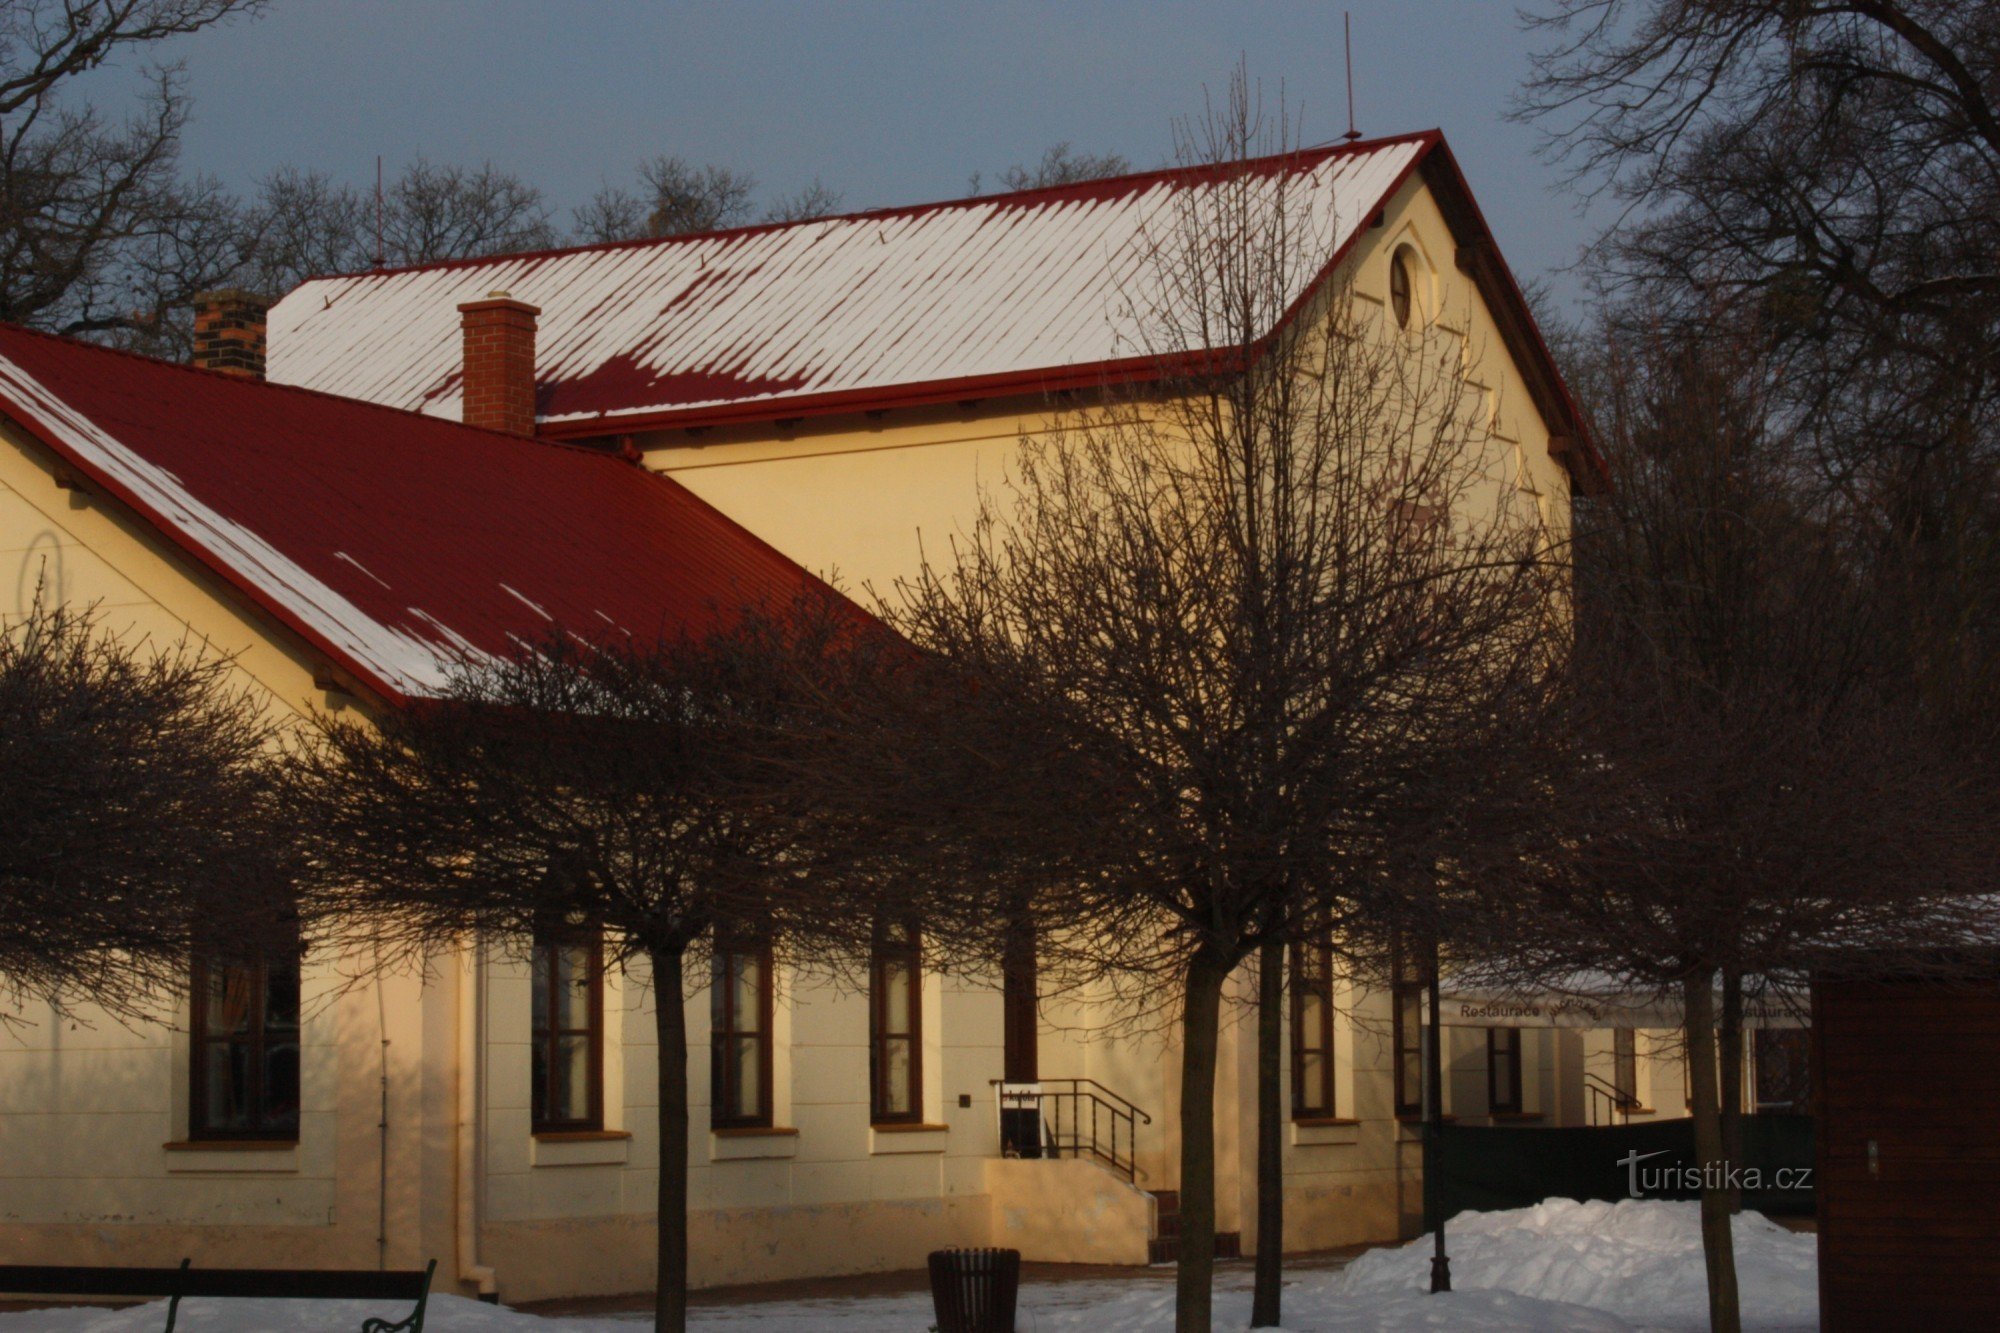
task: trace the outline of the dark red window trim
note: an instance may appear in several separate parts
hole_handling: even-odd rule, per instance
[[[871,1122],[877,1124],[922,1123],[922,995],[921,940],[915,926],[881,924],[877,927],[871,967],[870,1004],[870,1054]],[[893,966],[908,968],[907,1014],[890,1014],[886,973]],[[892,1043],[907,1043],[908,1057],[904,1088],[892,1088],[891,1062],[886,1056]],[[896,1091],[902,1091],[906,1109],[894,1109]]]
[[[715,947],[711,995],[711,1127],[718,1129],[767,1128],[773,1124],[774,1043],[773,1038],[774,992],[773,953],[768,941],[720,943]],[[727,1109],[736,1106],[741,1070],[734,1057],[741,1039],[749,1036],[757,1041],[758,1103],[754,1111],[742,1113]],[[758,968],[757,1012],[747,1016],[738,1012],[737,989],[732,980],[738,960],[748,959]]]
[[[290,973],[291,1007],[297,1027],[291,1035],[300,1056],[294,1061],[288,1113],[271,1114],[266,1103],[272,1090],[265,1086],[270,1039],[268,1005],[270,986],[270,962],[264,959],[249,965],[231,960],[197,957],[191,963],[189,1130],[189,1141],[297,1141],[299,1130],[299,1107],[302,1079],[303,1025],[298,992],[300,968],[297,954],[284,959]],[[211,1126],[208,1096],[211,1039],[208,1034],[208,1010],[211,970],[218,965],[254,969],[243,1037],[229,1039],[229,1045],[248,1047],[243,1065],[251,1083],[247,1100],[261,1108],[251,1124],[243,1126]]]
[[[1291,1017],[1292,1041],[1292,1112],[1295,1119],[1331,1118],[1337,1115],[1332,950],[1325,942],[1294,945],[1291,950],[1293,967]],[[1309,1079],[1305,1072],[1307,1055],[1320,1055],[1320,1071],[1317,1079]],[[1308,999],[1318,1000],[1317,1020],[1308,1019]]]
[[[595,927],[565,927],[536,933],[533,948],[538,957],[551,948],[583,945],[588,949],[586,1028],[531,1027],[531,1040],[543,1058],[543,1077],[532,1082],[531,1131],[537,1133],[596,1131],[603,1129],[603,1036],[604,1028],[602,935]],[[587,1036],[588,1042],[586,1113],[580,1117],[561,1117],[552,1115],[562,1037]],[[558,1011],[559,969],[544,965],[531,971],[539,971],[541,984],[545,985],[544,1012],[552,1019]]]
[[[1521,1062],[1521,1034],[1518,1028],[1488,1028],[1486,1032],[1487,1052],[1487,1092],[1489,1111],[1496,1114],[1519,1114],[1522,1109]],[[1502,1071],[1506,1073],[1511,1095],[1504,1098],[1499,1095]]]
[[[1423,1103],[1423,1070],[1425,1063],[1423,1009],[1428,977],[1424,969],[1406,958],[1406,952],[1400,942],[1393,947],[1391,998],[1392,1002],[1394,1114],[1399,1117],[1421,1116],[1426,1112]]]

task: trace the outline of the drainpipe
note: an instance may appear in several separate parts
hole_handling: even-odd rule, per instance
[[[483,1060],[486,1008],[486,952],[483,938],[478,938],[462,952],[459,973],[458,1069],[456,1082],[458,1099],[456,1194],[458,1275],[461,1282],[476,1284],[479,1300],[498,1303],[496,1270],[479,1262],[479,1230],[484,1182],[483,1117]]]

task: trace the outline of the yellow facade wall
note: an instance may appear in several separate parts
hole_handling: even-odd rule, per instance
[[[160,1023],[129,1029],[99,1015],[73,1024],[39,1012],[0,1034],[0,1245],[18,1261],[418,1266],[437,1257],[446,1290],[472,1260],[496,1270],[502,1296],[523,1299],[642,1290],[650,1285],[659,1146],[655,1130],[656,1040],[644,972],[615,979],[607,996],[606,1126],[626,1134],[583,1143],[540,1142],[528,1130],[528,985],[523,964],[494,951],[491,957],[438,959],[430,975],[385,977],[341,990],[329,961],[308,968],[303,1126],[296,1150],[229,1154],[163,1148],[185,1136],[185,1014],[166,1005]],[[708,1005],[700,993],[690,1003],[692,1274],[699,1285],[915,1266],[939,1244],[1012,1244],[1037,1257],[1140,1262],[1151,1218],[1141,1193],[1089,1163],[999,1162],[992,1082],[1002,1072],[1001,999],[992,978],[930,979],[925,994],[925,1132],[889,1135],[869,1128],[865,998],[788,974],[780,983],[776,1093],[782,1136],[719,1136],[707,1131]],[[809,568],[885,595],[970,525],[983,488],[1003,484],[1025,434],[1050,428],[1042,404],[1020,400],[642,438],[646,459]],[[82,492],[62,489],[38,445],[0,438],[0,616],[20,615],[40,580],[62,601],[97,603],[107,628],[166,644],[190,638],[232,655],[243,678],[285,715],[360,705],[314,686],[311,653],[242,608],[156,535]],[[1288,1250],[1389,1239],[1405,1224],[1415,1188],[1407,1135],[1391,1116],[1386,998],[1349,990],[1338,1037],[1340,1111],[1353,1125],[1287,1126]],[[1426,261],[1420,300],[1461,348],[1510,464],[1496,480],[1533,498],[1559,539],[1567,524],[1568,484],[1529,396],[1471,282],[1453,267],[1454,241],[1421,182],[1411,181],[1359,241],[1348,267],[1357,301],[1383,305],[1389,254],[1405,244]],[[1102,994],[1049,1003],[1041,1033],[1044,1076],[1096,1078],[1152,1114],[1139,1139],[1140,1190],[1176,1184],[1178,1057],[1169,1014],[1131,1019]],[[1254,1249],[1254,1065],[1248,969],[1234,981],[1218,1093],[1219,1223]],[[390,1131],[378,1129],[386,1069]]]

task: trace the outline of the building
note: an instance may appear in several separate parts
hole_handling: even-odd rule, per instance
[[[1198,171],[1172,172],[801,223],[313,280],[268,310],[268,384],[256,384],[264,311],[242,294],[218,294],[197,326],[207,371],[168,367],[15,330],[0,331],[0,545],[15,580],[10,615],[41,578],[65,598],[97,601],[121,631],[214,643],[282,710],[392,708],[437,686],[442,648],[497,649],[552,622],[601,617],[639,632],[684,621],[728,589],[791,587],[822,572],[885,588],[966,519],[1022,440],[1098,393],[1160,373],[1132,307],[1143,252],[1176,199],[1210,184]],[[38,1022],[0,1035],[0,1242],[21,1260],[415,1265],[437,1256],[444,1280],[518,1299],[647,1289],[652,1279],[653,1044],[644,983],[552,946],[536,971],[472,944],[425,976],[383,976],[336,994],[334,960],[308,960],[301,977],[207,978],[160,1029]],[[1136,1263],[1171,1250],[1178,1056],[1165,1033],[1119,1031],[1089,997],[1039,1007],[1031,988],[922,972],[920,956],[890,951],[876,973],[896,979],[894,1002],[799,984],[768,955],[734,960],[747,1004],[696,998],[689,1042],[704,1066],[718,1032],[758,1053],[770,1076],[693,1108],[691,1270],[698,1285],[913,1266],[940,1244],[1006,1244],[1034,1259]],[[1426,321],[1454,337],[1519,487],[1560,531],[1573,493],[1600,485],[1602,466],[1449,151],[1435,132],[1299,152],[1255,165],[1326,234],[1328,264],[1299,278],[1300,302],[1342,291],[1381,319]],[[1387,1239],[1410,1229],[1419,1208],[1410,1115],[1417,1022],[1406,988],[1370,994],[1308,961],[1310,1000],[1286,1149],[1288,1250]],[[1453,1036],[1450,1110],[1574,1124],[1588,1051],[1559,1032]],[[1242,1026],[1225,1031],[1219,1117],[1219,1228],[1253,1249],[1254,1049]],[[1078,1154],[1052,1160],[1003,1155],[996,1081],[1040,1081],[1044,1114],[1090,1120]],[[298,1061],[271,1089],[214,1093],[218,1051]],[[558,1023],[565,978],[598,999]],[[589,1052],[583,1080],[555,1077],[567,1051]],[[284,998],[243,1007],[246,987]]]

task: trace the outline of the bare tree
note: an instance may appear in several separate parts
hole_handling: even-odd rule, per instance
[[[1393,829],[1418,830],[1442,804],[1432,787],[1453,751],[1477,746],[1515,693],[1539,681],[1561,600],[1550,535],[1515,493],[1513,459],[1486,434],[1457,341],[1422,319],[1399,331],[1334,282],[1286,318],[1332,254],[1329,218],[1251,159],[1286,150],[1282,115],[1266,119],[1241,73],[1225,106],[1181,132],[1181,156],[1202,187],[1179,192],[1129,293],[1166,379],[1151,391],[1068,413],[1051,433],[1022,439],[1016,473],[946,560],[904,585],[885,613],[914,642],[1020,706],[1019,733],[1000,753],[1041,746],[1051,755],[1037,770],[1080,774],[999,801],[1002,830],[1036,823],[1023,812],[1040,802],[1029,885],[1054,871],[1077,878],[1038,900],[1049,967],[1075,976],[1115,972],[1178,1004],[1182,1057],[1178,1328],[1209,1328],[1214,1224],[1214,1093],[1220,1004],[1231,972],[1265,946],[1339,935],[1351,921],[1382,918],[1411,881]],[[1283,1241],[1276,1181],[1260,1209],[1260,1256]],[[986,803],[960,804],[949,827],[979,838]],[[1080,807],[1090,812],[1075,847],[1060,847]],[[931,832],[912,854],[918,864],[947,833]]]
[[[139,109],[123,123],[65,95],[78,77],[121,54],[261,9],[261,0],[13,0],[0,9],[0,319],[149,346],[175,306],[226,278],[237,262],[232,203],[211,180],[182,181],[177,173],[180,133],[189,112],[178,66],[154,68]]]
[[[622,187],[606,186],[574,217],[577,232],[590,242],[679,235],[710,231],[748,223],[754,215],[753,199],[757,184],[753,176],[714,164],[697,165],[677,156],[661,155],[639,165],[640,189],[635,193]]]
[[[253,289],[278,294],[315,275],[549,248],[560,240],[540,191],[488,161],[476,167],[435,164],[420,156],[385,186],[379,205],[372,190],[340,183],[325,173],[286,166],[265,177],[243,218],[245,271],[239,281]]]
[[[1642,309],[1698,319],[1721,307],[1756,316],[1789,353],[1776,407],[1797,418],[1798,461],[1866,527],[1878,577],[1900,585],[1905,618],[1891,638],[1904,648],[1910,687],[1957,726],[1996,748],[1993,700],[2000,685],[1996,478],[2000,463],[2000,76],[2000,8],[1986,0],[1886,0],[1812,5],[1773,0],[1697,5],[1657,0],[1547,0],[1532,26],[1549,39],[1519,109],[1549,130],[1548,148],[1590,190],[1608,190],[1623,207],[1596,250],[1600,275],[1613,287],[1645,286]]]
[[[825,217],[840,212],[844,202],[844,194],[825,185],[816,177],[809,185],[791,195],[779,197],[768,206],[764,214],[764,221],[786,223],[804,221]]]
[[[1990,906],[1973,896],[1990,862],[1990,792],[1909,697],[1884,641],[1895,623],[1833,508],[1800,476],[1771,387],[1784,381],[1757,330],[1714,320],[1696,329],[1669,325],[1616,341],[1597,377],[1599,419],[1619,481],[1616,493],[1581,510],[1576,538],[1579,614],[1573,686],[1541,733],[1561,754],[1545,780],[1525,787],[1548,813],[1543,852],[1487,867],[1479,900],[1462,904],[1453,925],[1483,922],[1493,933],[1466,948],[1528,984],[1563,985],[1586,971],[1659,994],[1683,1006],[1713,1329],[1739,1327],[1726,1168],[1733,1158],[1746,987],[1798,982],[1819,950],[1860,944],[1918,959],[1932,947],[1991,934]]]
[[[301,798],[313,812],[320,866],[314,908],[334,920],[363,923],[391,961],[460,946],[471,935],[522,948],[538,928],[577,922],[600,928],[613,961],[646,964],[658,1028],[660,1160],[656,1329],[686,1327],[688,1086],[684,988],[701,978],[690,966],[719,935],[767,941],[794,962],[810,961],[815,950],[864,955],[872,921],[836,891],[823,810],[790,783],[791,709],[839,690],[829,683],[869,638],[853,609],[822,590],[784,608],[731,610],[709,627],[651,642],[553,634],[505,660],[465,661],[443,697],[361,722],[327,718],[301,764]]]
[[[997,178],[1002,191],[1016,191],[1051,187],[1128,174],[1133,169],[1129,159],[1118,153],[1092,153],[1075,150],[1067,140],[1051,145],[1033,167],[1018,163],[1003,170]],[[975,172],[970,179],[968,192],[975,196],[983,192],[983,173]]]
[[[296,927],[288,883],[288,861],[273,805],[274,726],[263,702],[235,683],[230,660],[186,644],[162,647],[114,637],[89,610],[48,605],[38,598],[23,617],[0,628],[0,854],[0,983],[16,1002],[33,999],[66,1011],[86,1002],[130,1020],[153,1015],[158,998],[186,987],[190,954],[219,922],[249,948]]]

